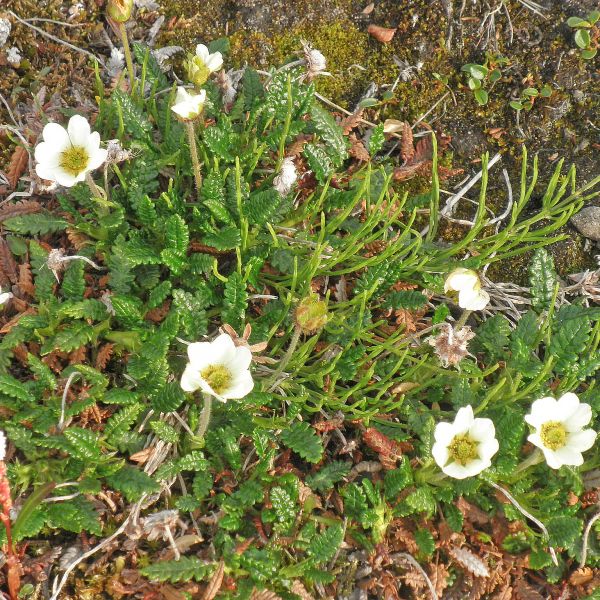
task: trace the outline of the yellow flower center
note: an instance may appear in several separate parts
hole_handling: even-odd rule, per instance
[[[201,377],[208,383],[215,393],[221,394],[227,390],[230,386],[233,378],[231,372],[225,367],[221,365],[210,365],[200,372]]]
[[[448,451],[451,458],[456,462],[464,466],[471,461],[478,458],[478,442],[471,438],[467,434],[455,436],[448,447]]]
[[[563,424],[557,421],[551,421],[543,424],[540,433],[541,440],[546,447],[552,450],[558,450],[566,445],[567,437],[567,432]]]
[[[60,157],[59,166],[65,171],[71,175],[76,176],[86,169],[90,158],[86,148],[79,146],[72,146],[61,153]]]

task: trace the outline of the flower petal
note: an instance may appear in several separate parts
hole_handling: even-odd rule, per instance
[[[570,434],[567,442],[567,446],[578,452],[584,452],[589,449],[594,445],[597,435],[595,431],[591,429],[579,431]]]
[[[527,439],[528,441],[539,448],[544,449],[545,449],[545,447],[539,434],[537,432],[528,436]]]
[[[486,462],[479,460],[474,460],[464,466],[458,463],[454,462],[451,463],[442,468],[442,471],[451,477],[458,479],[464,479],[478,474],[486,468]]]
[[[487,418],[475,418],[471,427],[469,430],[469,436],[476,441],[481,442],[489,441],[495,438],[495,428],[492,420]]]
[[[107,149],[98,148],[92,153],[90,153],[90,157],[88,163],[87,170],[94,170],[101,166],[106,161],[107,155]]]
[[[431,452],[433,457],[435,461],[438,465],[443,470],[449,458],[447,444],[439,442],[433,444]]]
[[[499,448],[499,444],[495,436],[493,439],[487,440],[483,442],[478,445],[478,451],[479,457],[483,460],[488,461],[498,452]]]
[[[210,53],[207,46],[203,44],[198,44],[196,47],[196,55],[201,58],[204,64],[205,64],[206,66],[210,56]]]
[[[459,296],[458,303],[461,308],[474,311],[478,310],[482,310],[486,307],[490,300],[489,294],[483,290],[464,289],[459,292]]]
[[[547,464],[551,468],[555,469],[559,469],[564,463],[557,457],[556,452],[551,450],[547,448],[542,445],[541,447]]]
[[[47,142],[40,142],[35,149],[34,156],[37,163],[43,163],[50,166],[58,166],[60,158],[60,153],[62,149],[58,150],[55,146]]]
[[[254,387],[254,383],[250,371],[246,370],[235,377],[232,386],[227,391],[222,394],[223,398],[230,399],[239,399],[244,397],[250,393]]]
[[[35,170],[38,176],[43,179],[55,182],[56,178],[55,172],[58,167],[47,163],[37,163],[35,166]]]
[[[568,431],[573,432],[581,430],[584,427],[589,424],[592,418],[592,413],[590,405],[586,403],[580,403],[574,413],[564,421],[564,425]]]
[[[533,427],[538,428],[545,422],[553,420],[556,412],[556,405],[557,401],[552,397],[544,397],[533,402],[531,406],[530,413],[524,417],[525,421]]]
[[[195,342],[187,345],[187,352],[189,361],[196,369],[200,370],[205,366],[211,364],[213,356],[211,349],[211,342]]]
[[[452,291],[472,290],[479,286],[479,278],[476,272],[472,270],[459,267],[451,272],[446,279],[445,284],[445,292]]]
[[[455,429],[453,424],[445,422],[441,422],[436,425],[434,432],[434,437],[435,441],[441,444],[448,445],[455,435]]]
[[[569,392],[560,397],[557,402],[557,410],[556,421],[564,422],[574,415],[580,404],[579,399],[576,394]]]
[[[64,127],[57,123],[48,123],[44,128],[42,133],[44,141],[50,144],[51,147],[55,148],[57,152],[59,152],[70,145],[69,135]]]
[[[188,364],[185,369],[183,373],[181,378],[180,385],[183,390],[187,392],[193,392],[197,390],[201,387],[202,381],[200,376],[199,371],[190,364]]]
[[[235,348],[233,360],[229,364],[230,369],[234,374],[242,372],[248,370],[252,360],[252,354],[248,347],[240,346]]]
[[[583,458],[582,454],[573,448],[569,444],[553,452],[556,459],[560,461],[563,465],[578,466],[583,465]]]
[[[61,185],[67,187],[71,187],[77,183],[80,179],[67,172],[60,167],[56,167],[53,171],[54,180]]]
[[[7,293],[0,293],[0,305],[4,304],[5,303],[14,296],[13,295],[13,294],[9,292],[5,292]]]
[[[216,72],[222,67],[223,63],[223,58],[221,52],[216,52],[211,54],[208,59],[205,63],[208,69],[212,72]]]
[[[67,128],[68,133],[72,146],[86,147],[88,139],[90,136],[91,130],[89,122],[82,115],[75,115],[70,118]]]
[[[468,406],[460,408],[456,415],[453,425],[454,425],[454,431],[455,435],[460,435],[468,432],[474,422],[473,409],[469,404]]]

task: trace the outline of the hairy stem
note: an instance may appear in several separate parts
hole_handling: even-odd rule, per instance
[[[131,51],[128,39],[125,23],[122,22],[118,24],[119,30],[121,37],[128,71],[130,83],[130,92],[132,95],[135,87],[135,73],[132,58]]]
[[[204,397],[204,406],[200,416],[200,421],[196,436],[204,438],[206,432],[210,421],[212,408],[212,396],[205,394]]]
[[[456,332],[460,330],[466,323],[468,319],[472,312],[471,310],[464,310],[461,316],[457,322],[454,328]]]
[[[193,165],[193,169],[197,192],[198,201],[200,199],[200,194],[202,183],[201,165],[198,156],[198,151],[196,142],[196,138],[193,121],[186,121],[185,124],[190,150],[191,157]]]

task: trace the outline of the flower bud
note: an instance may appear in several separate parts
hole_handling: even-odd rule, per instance
[[[327,309],[326,303],[320,299],[318,295],[314,294],[310,294],[301,301],[296,309],[295,315],[295,319],[298,326],[304,334],[314,334],[323,328],[326,324],[328,320]]]
[[[208,79],[211,73],[210,69],[209,69],[201,58],[195,55],[188,55],[188,58],[185,60],[184,65],[188,81],[193,84],[196,88],[200,88]]]
[[[118,23],[124,23],[130,19],[133,6],[133,0],[108,0],[107,11],[108,16],[114,21]]]

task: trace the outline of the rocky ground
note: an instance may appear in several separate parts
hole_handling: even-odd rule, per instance
[[[565,23],[570,16],[581,16],[598,6],[595,0],[541,0],[539,4],[518,0],[408,0],[404,2],[355,0],[229,0],[137,0],[136,20],[131,26],[132,37],[156,48],[168,46],[190,49],[197,43],[228,35],[231,46],[229,65],[233,67],[248,63],[262,69],[292,58],[305,39],[327,56],[329,76],[318,79],[318,91],[341,107],[352,111],[365,96],[381,101],[367,112],[371,122],[394,119],[413,123],[424,116],[423,122],[452,139],[444,160],[464,173],[445,182],[445,189],[455,191],[463,179],[476,173],[482,152],[502,152],[503,162],[492,174],[490,187],[491,207],[501,212],[508,194],[500,169],[505,166],[516,186],[522,145],[540,156],[540,178],[547,181],[559,159],[576,166],[579,182],[590,181],[598,172],[600,75],[597,58],[583,61],[574,41],[574,30]],[[103,0],[80,2],[49,0],[42,5],[34,0],[8,0],[0,12],[11,28],[0,48],[0,91],[5,101],[0,104],[0,120],[4,123],[34,121],[47,102],[60,103],[66,115],[74,109],[93,112],[94,74],[89,52],[106,63],[118,39],[103,18]],[[566,239],[552,248],[559,271],[564,275],[592,266],[595,248],[571,226],[565,228]],[[460,68],[467,63],[483,63],[487,55],[506,58],[501,78],[489,87],[489,103],[479,107]],[[537,98],[532,111],[519,113],[508,105],[527,87],[541,88],[547,84],[552,92],[548,98]],[[9,176],[17,138],[5,129],[0,135],[1,170]],[[522,280],[524,262],[498,268],[495,278]],[[427,184],[417,179],[404,184],[412,193],[424,190]],[[445,233],[449,238],[463,235],[463,228],[449,223]],[[179,73],[182,53],[174,48],[173,67]],[[467,219],[473,208],[465,203],[458,215]]]

